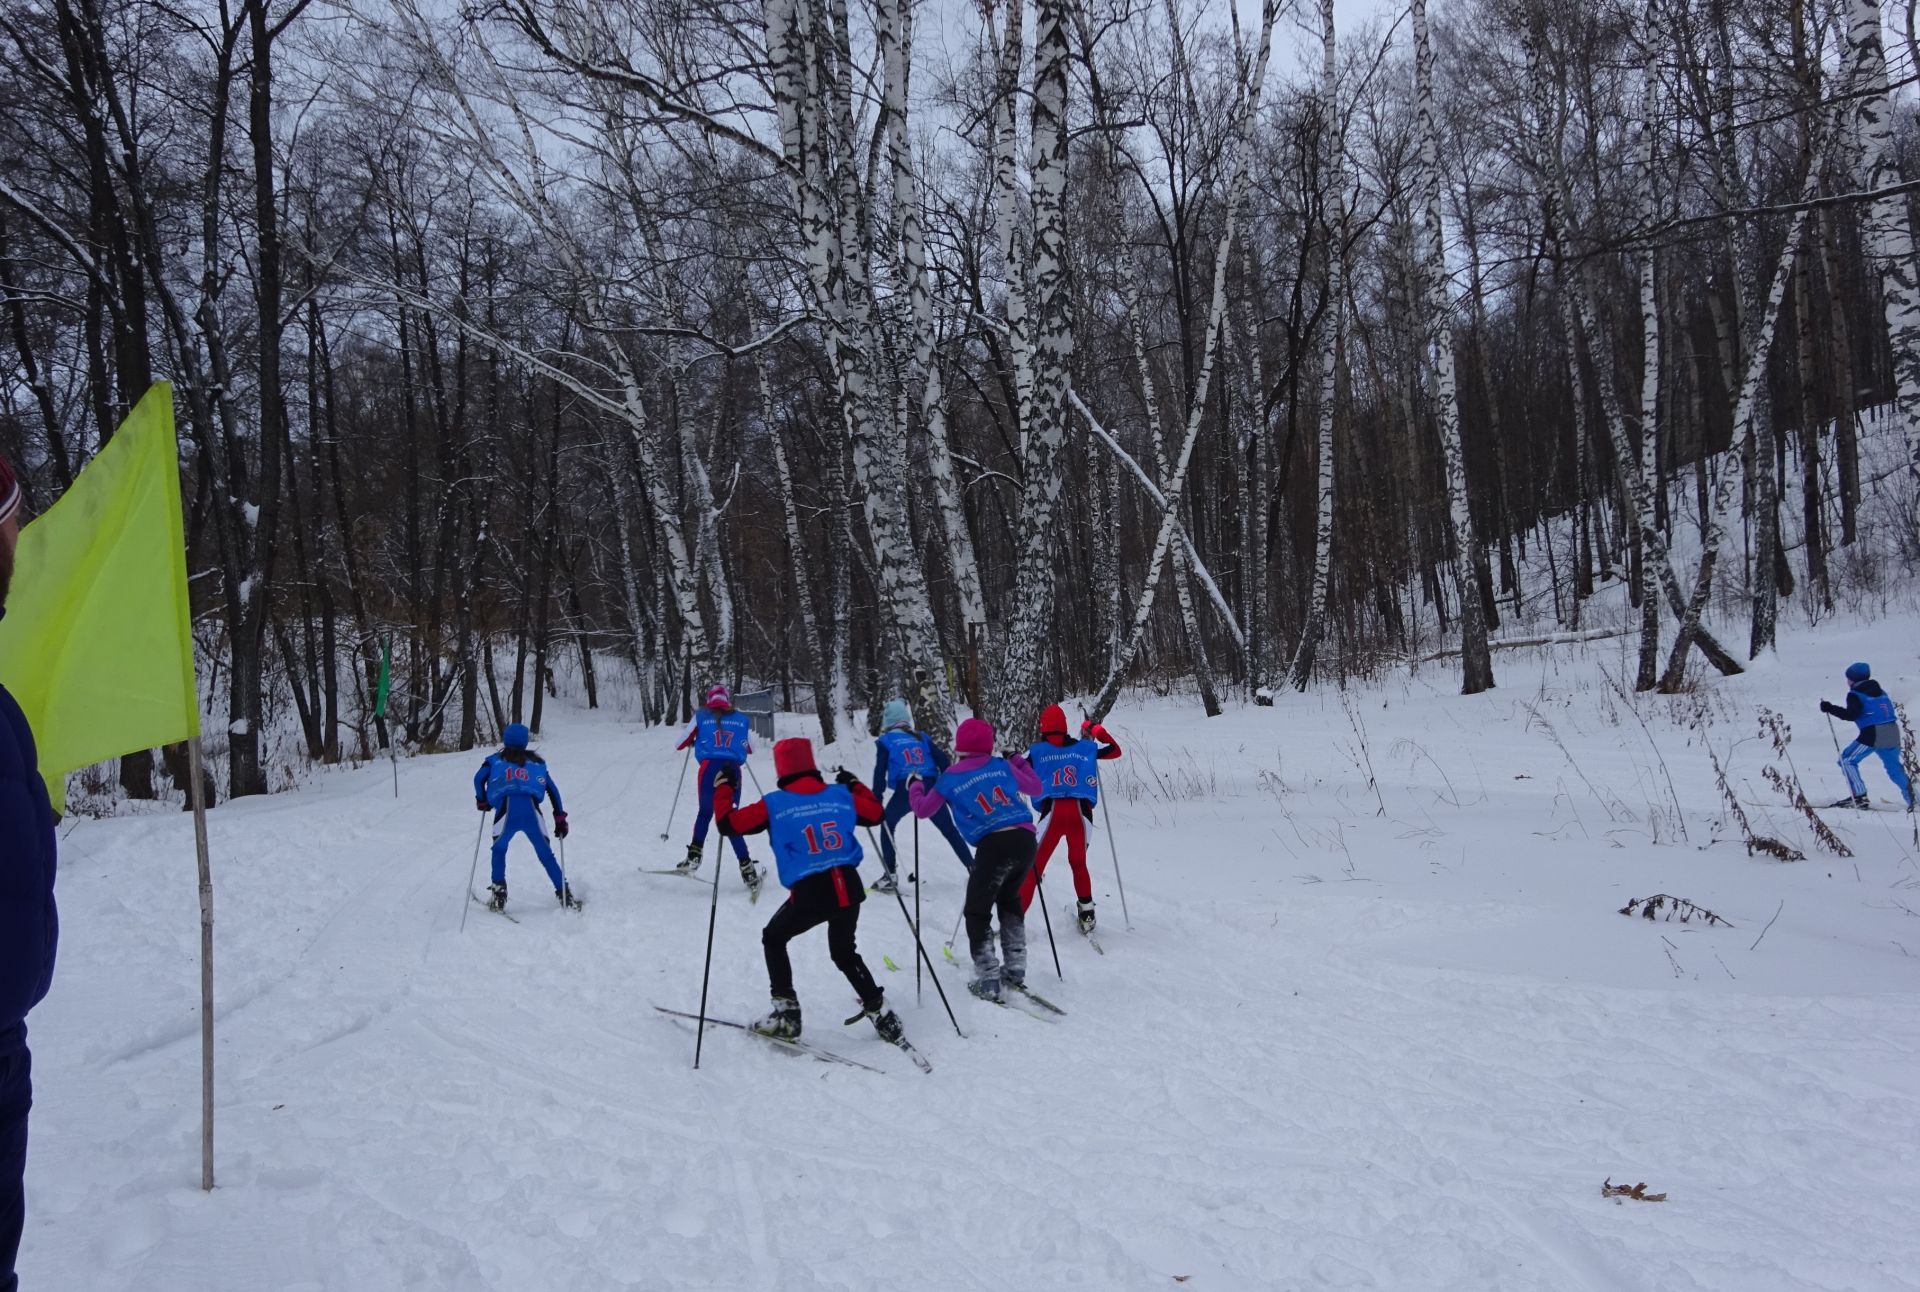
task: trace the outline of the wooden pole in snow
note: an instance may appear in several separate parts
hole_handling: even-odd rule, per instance
[[[201,738],[197,734],[188,744],[190,781],[189,794],[194,817],[201,924],[201,1015],[202,1075],[201,1188],[209,1192],[214,1186],[213,1138],[214,1130],[213,1068],[214,1054],[213,1003],[213,898],[204,788]]]

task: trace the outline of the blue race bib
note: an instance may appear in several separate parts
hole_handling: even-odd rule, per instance
[[[930,745],[926,737],[918,733],[902,730],[893,730],[882,734],[876,741],[886,753],[888,761],[887,786],[896,789],[902,787],[911,776],[917,775],[930,778],[936,774]]]
[[[1098,801],[1098,745],[1088,739],[1057,747],[1045,741],[1035,744],[1028,752],[1028,760],[1043,784],[1042,797],[1053,799],[1075,799]]]
[[[781,883],[789,889],[805,877],[839,866],[858,865],[864,855],[856,834],[858,823],[852,791],[846,786],[830,785],[813,795],[779,790],[765,796],[769,819],[769,832]]]
[[[738,764],[746,761],[752,734],[751,719],[739,710],[720,713],[704,708],[696,716],[695,754],[702,761],[720,761]]]
[[[997,830],[1032,823],[1032,814],[1022,799],[1010,765],[1003,759],[995,757],[968,771],[958,772],[950,769],[940,776],[936,786],[951,808],[954,819],[964,839],[971,845]]]

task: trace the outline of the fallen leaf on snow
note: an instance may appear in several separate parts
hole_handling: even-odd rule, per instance
[[[1606,1198],[1627,1198],[1644,1202],[1663,1202],[1667,1200],[1667,1193],[1648,1193],[1646,1184],[1642,1182],[1629,1186],[1625,1185],[1615,1186],[1608,1177],[1603,1183],[1602,1196]]]

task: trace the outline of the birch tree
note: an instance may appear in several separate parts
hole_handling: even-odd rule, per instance
[[[1415,46],[1415,129],[1418,142],[1418,175],[1426,323],[1425,347],[1434,383],[1433,394],[1442,450],[1451,533],[1455,552],[1454,568],[1462,658],[1462,694],[1476,694],[1495,685],[1480,591],[1477,586],[1478,544],[1471,517],[1458,400],[1441,200],[1442,188],[1437,119],[1434,106],[1433,57],[1425,0],[1411,0],[1410,10]]]
[[[1906,439],[1909,468],[1920,474],[1920,277],[1906,196],[1896,190],[1901,178],[1895,156],[1892,127],[1893,110],[1888,91],[1880,0],[1848,0],[1849,83],[1860,96],[1856,107],[1860,185],[1872,195],[1862,233],[1881,287],[1886,327],[1892,351],[1897,408]]]

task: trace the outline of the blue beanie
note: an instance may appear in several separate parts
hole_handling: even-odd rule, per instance
[[[525,724],[516,722],[506,726],[502,733],[503,743],[508,749],[526,749],[529,739],[529,730]]]
[[[1845,676],[1851,682],[1857,683],[1867,680],[1871,675],[1872,670],[1866,662],[1856,662],[1846,667]]]
[[[907,702],[902,698],[895,698],[887,701],[883,709],[882,724],[883,731],[895,728],[910,728],[912,724],[912,715]]]

